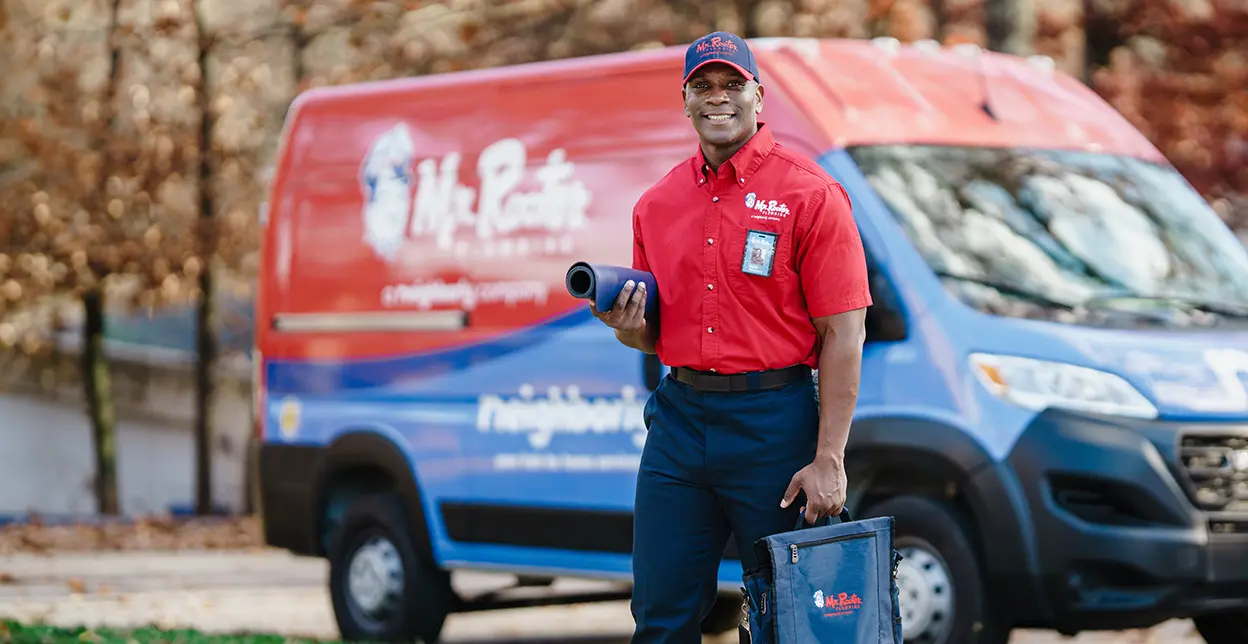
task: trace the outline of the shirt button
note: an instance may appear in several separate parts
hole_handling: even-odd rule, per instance
[[[707,240],[708,245],[711,244],[713,244],[713,239],[709,238]]]
[[[720,199],[716,196],[712,198],[713,203],[714,202],[718,202],[719,200]]]
[[[709,290],[713,290],[713,284],[707,284],[707,289]]]
[[[713,327],[708,327],[707,330],[708,333],[713,333],[714,331]]]
[[[744,183],[745,179],[744,178],[740,178],[739,181],[742,183]]]

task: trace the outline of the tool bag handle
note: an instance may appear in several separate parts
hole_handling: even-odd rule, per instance
[[[794,530],[796,530],[808,527],[817,527],[821,525],[832,525],[830,516],[826,516],[817,521],[814,525],[807,525],[805,521],[805,511],[804,509],[798,513]],[[848,523],[853,521],[847,509],[843,506],[838,516],[840,523]]]

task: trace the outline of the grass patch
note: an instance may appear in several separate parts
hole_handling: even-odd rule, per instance
[[[60,627],[40,624],[26,625],[11,621],[0,621],[0,643],[11,644],[329,644],[322,640],[266,634],[209,634],[189,629],[164,630],[152,627],[125,630],[121,629],[74,627]]]

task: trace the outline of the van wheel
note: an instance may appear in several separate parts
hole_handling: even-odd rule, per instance
[[[955,510],[946,503],[918,495],[904,495],[883,500],[863,513],[864,517],[893,516],[895,523],[895,548],[903,557],[896,570],[905,644],[947,644],[955,642],[971,644],[1007,644],[1010,630],[1000,624],[987,594],[983,574],[966,526]]]
[[[716,635],[735,630],[744,618],[743,602],[741,596],[728,593],[720,593],[708,614],[701,623],[701,633],[711,635]]]
[[[1235,612],[1219,613],[1197,616],[1193,620],[1197,630],[1207,644],[1225,644],[1240,643],[1248,641],[1248,611],[1233,611]]]
[[[453,609],[456,599],[448,573],[437,569],[432,562],[416,554],[410,530],[398,500],[393,494],[367,494],[353,500],[343,517],[332,540],[329,552],[331,600],[342,639],[352,641],[419,641],[430,644],[438,641],[445,619]]]

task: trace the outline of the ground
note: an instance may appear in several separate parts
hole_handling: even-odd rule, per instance
[[[0,556],[0,620],[12,619],[27,623],[42,621],[52,625],[135,627],[152,624],[165,628],[192,628],[208,632],[261,632],[329,639],[337,637],[325,583],[327,568],[324,561],[293,557],[281,552],[258,548],[249,550],[224,550],[20,553]],[[444,633],[447,643],[519,644],[535,642],[627,644],[631,621],[626,601],[581,606],[534,608],[450,616]],[[1188,621],[1173,621],[1152,630],[1104,634],[1088,634],[1069,639],[1045,632],[1018,632],[1010,644],[1201,644]],[[458,588],[481,589],[507,582],[505,577],[466,573],[456,578]],[[736,642],[736,635],[706,640],[707,644]]]

